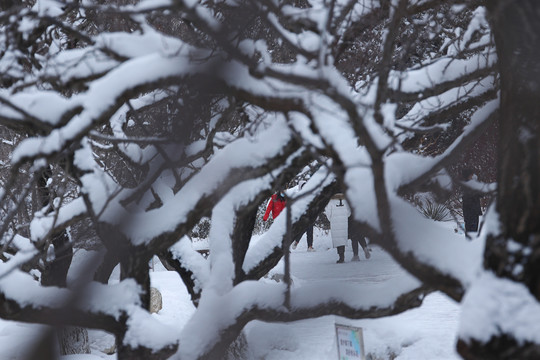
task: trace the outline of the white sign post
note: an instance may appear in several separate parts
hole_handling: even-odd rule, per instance
[[[365,360],[365,354],[363,338],[362,328],[354,327],[335,323],[336,332],[338,355],[338,360]]]

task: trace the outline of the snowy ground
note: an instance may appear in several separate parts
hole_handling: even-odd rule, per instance
[[[420,360],[429,359],[446,360],[461,359],[454,350],[459,316],[459,307],[454,301],[439,292],[428,296],[421,307],[393,317],[371,320],[354,320],[332,316],[286,324],[270,324],[259,322],[251,322],[246,329],[248,341],[253,359],[278,360],[337,359],[337,352],[335,332],[335,323],[361,327],[363,331],[366,354],[373,359],[392,359],[392,355],[398,360]],[[353,255],[350,243],[346,249],[345,264],[336,264],[337,256],[336,250],[331,248],[331,242],[328,235],[323,232],[316,232],[314,243],[315,252],[307,252],[305,237],[291,254],[291,270],[295,284],[332,279],[362,283],[380,283],[393,279],[408,276],[384,251],[376,247],[372,247],[372,257],[367,261],[360,250],[361,262],[348,262]]]
[[[459,316],[459,307],[451,300],[438,292],[428,296],[421,307],[399,315],[382,319],[352,320],[332,316],[289,323],[272,324],[254,321],[245,328],[249,358],[270,360],[337,359],[336,337],[334,323],[339,323],[363,328],[366,353],[369,359],[421,360],[426,359],[448,360],[461,359],[454,350]],[[372,247],[372,256],[368,261],[361,255],[361,262],[349,262],[353,252],[349,244],[346,254],[346,264],[336,264],[337,254],[331,247],[330,235],[315,230],[314,252],[307,252],[305,238],[301,241],[297,249],[291,252],[291,266],[294,284],[329,280],[355,282],[362,284],[379,283],[408,276],[385,252],[376,247]],[[175,273],[166,271],[157,263],[151,275],[152,285],[161,291],[163,298],[163,309],[154,317],[180,330],[195,310],[179,278]],[[21,357],[25,348],[20,342],[26,341],[39,332],[40,327],[8,321],[0,321],[0,352],[3,359],[16,359]],[[92,355],[80,355],[64,356],[62,360],[83,360],[116,359],[116,355],[107,355],[103,352],[114,344],[112,336],[99,331],[90,331]],[[284,265],[280,264],[272,272],[280,273]]]

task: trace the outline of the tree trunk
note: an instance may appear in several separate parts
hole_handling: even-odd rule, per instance
[[[58,331],[58,337],[60,344],[60,348],[62,355],[83,354],[89,354],[90,350],[88,332],[86,329],[79,327],[64,327]]]
[[[66,231],[62,230],[53,234],[51,243],[54,247],[55,259],[47,264],[41,276],[41,283],[45,286],[51,286],[66,287],[67,274],[73,257],[73,249]],[[52,178],[52,172],[49,166],[42,173],[38,174],[37,191],[36,195],[38,203],[43,209],[47,208],[50,204],[51,200],[54,196],[51,192],[49,182]]]
[[[73,247],[65,230],[53,235],[52,243],[54,247],[55,259],[46,265],[46,269],[42,272],[41,283],[45,286],[51,286],[66,287],[67,275],[73,256]]]
[[[540,11],[540,3],[536,0],[491,0],[486,3],[497,49],[501,86],[501,97],[498,147],[499,151],[497,209],[501,225],[500,233],[491,235],[487,238],[484,266],[498,277],[524,284],[535,298],[540,300],[540,103],[540,23],[538,15]],[[458,344],[458,350],[465,359],[540,359],[540,345],[516,338],[515,334],[502,334],[491,336],[488,342],[475,339],[466,341],[460,340]],[[517,246],[508,247],[510,242]]]
[[[41,285],[46,286],[67,287],[67,274],[73,258],[73,246],[65,229],[52,235],[52,244],[54,247],[55,259],[47,264],[41,276]],[[87,329],[79,327],[60,327],[57,332],[61,353],[62,355],[79,354],[86,354],[90,353],[90,349]],[[48,182],[52,175],[49,167],[38,178],[38,189],[37,194],[39,202],[42,207],[46,207],[50,202],[51,197]]]
[[[112,273],[114,269],[119,262],[118,255],[114,252],[106,248],[106,252],[104,256],[101,264],[94,274],[94,281],[101,282],[99,283],[107,284]]]

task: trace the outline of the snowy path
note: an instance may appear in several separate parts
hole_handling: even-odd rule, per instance
[[[319,246],[316,252],[307,252],[300,244],[299,247],[291,252],[291,271],[293,276],[303,281],[315,282],[319,280],[337,280],[364,284],[373,283],[380,283],[391,279],[397,277],[405,276],[403,270],[385,253],[378,248],[372,248],[372,256],[369,260],[365,260],[363,252],[360,250],[361,262],[350,262],[350,259],[353,255],[350,246],[346,249],[346,262],[342,264],[336,264],[337,256],[336,250],[332,249],[326,249],[326,246]]]
[[[421,307],[393,317],[370,320],[352,320],[331,316],[285,324],[270,324],[259,322],[252,322],[247,328],[247,336],[252,358],[270,360],[337,359],[337,351],[335,343],[335,322],[363,328],[366,352],[372,359],[421,360],[456,360],[461,358],[454,351],[460,308],[443,294],[437,293],[428,296]],[[336,264],[337,257],[336,250],[331,248],[330,239],[324,232],[318,232],[315,237],[314,245],[316,252],[307,252],[305,238],[291,254],[291,271],[295,284],[312,283],[331,280],[365,284],[376,283],[381,284],[389,280],[408,276],[398,264],[393,261],[389,255],[377,247],[373,247],[371,259],[366,260],[360,250],[361,262],[350,262],[353,253],[349,242],[345,255],[346,263]]]

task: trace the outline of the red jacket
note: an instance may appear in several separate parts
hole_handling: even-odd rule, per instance
[[[267,207],[266,211],[263,217],[263,221],[267,221],[268,218],[271,211],[272,212],[272,216],[274,220],[286,206],[286,202],[284,199],[280,199],[277,194],[273,194],[275,195],[272,195]]]

